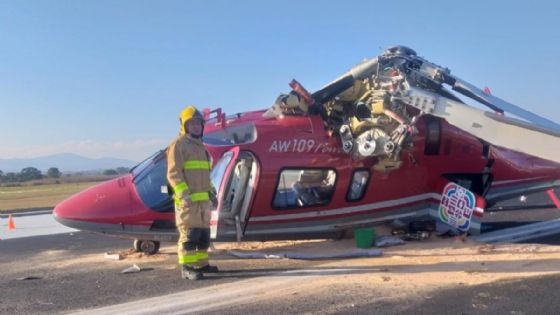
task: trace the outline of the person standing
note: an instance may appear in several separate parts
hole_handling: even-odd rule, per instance
[[[179,114],[180,126],[180,134],[169,146],[167,152],[168,167],[167,172],[167,179],[173,190],[176,224],[179,233],[178,248],[178,261],[181,267],[182,279],[197,280],[203,278],[203,273],[218,272],[218,267],[209,265],[208,248],[210,244],[210,192],[212,191],[210,179],[211,162],[208,153],[203,145],[202,138],[204,127],[204,120],[202,114],[193,106],[188,106]]]

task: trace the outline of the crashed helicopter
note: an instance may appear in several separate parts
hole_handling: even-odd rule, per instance
[[[450,70],[418,56],[414,50],[403,46],[387,48],[381,55],[359,64],[337,79],[312,94],[294,79],[290,84],[291,92],[279,96],[271,108],[228,116],[219,109],[205,110],[204,144],[214,160],[211,179],[217,190],[217,201],[212,212],[211,237],[217,241],[267,240],[334,237],[353,227],[378,224],[392,220],[434,217],[453,227],[474,234],[479,234],[485,208],[500,200],[560,186],[560,125],[498,98],[451,74]],[[151,253],[157,252],[160,241],[176,241],[173,204],[166,178],[166,155],[163,149],[134,167],[129,174],[88,189],[65,200],[56,206],[53,213],[56,220],[69,227],[135,239],[135,248]],[[492,111],[485,111],[467,104],[462,98],[487,106]]]

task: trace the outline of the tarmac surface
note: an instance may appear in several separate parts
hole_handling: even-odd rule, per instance
[[[506,280],[493,283],[473,286],[461,285],[432,292],[428,295],[406,299],[384,299],[384,292],[374,289],[362,290],[350,284],[341,284],[313,294],[303,294],[293,295],[288,299],[271,300],[267,303],[255,303],[229,307],[225,313],[232,314],[378,314],[399,314],[406,315],[439,314],[443,315],[454,314],[462,315],[473,314],[506,314],[517,315],[528,314],[551,315],[558,314],[560,305],[558,288],[560,274],[527,279],[517,280]],[[213,310],[199,314],[222,314],[223,311]]]
[[[221,284],[317,264],[317,262],[301,261],[282,261],[252,260],[248,263],[225,255],[211,254],[213,263],[222,269],[229,271],[218,276],[209,275],[204,281],[192,282],[180,279],[180,272],[176,262],[175,246],[171,245],[162,248],[159,254],[151,256],[135,253],[123,260],[116,261],[105,258],[105,252],[130,252],[132,241],[83,232],[9,239],[0,241],[0,314],[53,314],[108,305],[176,292]],[[133,274],[124,274],[120,272],[136,263],[143,271]]]
[[[49,235],[73,232],[78,231],[75,229],[69,228],[58,223],[51,214],[52,210],[50,212],[43,214],[36,214],[23,216],[20,214],[14,216],[13,219],[16,223],[16,229],[12,230],[7,230],[7,217],[3,218],[0,218],[0,240],[12,239],[25,237]]]

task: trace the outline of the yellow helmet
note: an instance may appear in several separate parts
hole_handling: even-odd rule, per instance
[[[185,123],[194,118],[198,118],[202,120],[204,123],[204,120],[202,114],[197,110],[195,106],[191,105],[183,109],[180,113],[179,117],[181,125],[181,134],[185,134],[186,132],[185,127]]]

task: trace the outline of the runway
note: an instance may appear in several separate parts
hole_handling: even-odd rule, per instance
[[[42,215],[13,216],[16,228],[13,230],[8,230],[7,226],[8,220],[6,217],[0,219],[0,240],[5,240],[26,237],[49,235],[74,232],[78,230],[66,227],[57,222],[51,214],[40,214]]]

